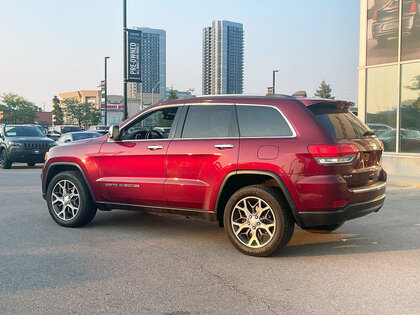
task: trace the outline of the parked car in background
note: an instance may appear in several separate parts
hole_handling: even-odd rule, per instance
[[[401,146],[400,150],[404,152],[419,152],[420,144],[420,130],[404,129],[404,128],[400,130],[400,140]],[[387,131],[380,135],[379,138],[383,143],[385,151],[395,152],[396,148],[396,128],[391,130]]]
[[[372,37],[377,40],[378,46],[384,46],[387,42],[389,38],[398,36],[399,28],[399,0],[391,0],[386,3],[384,7],[374,12],[372,30]],[[402,21],[402,35],[405,36],[418,35],[420,31],[420,0],[402,0],[402,12],[403,16]]]
[[[72,125],[57,125],[49,128],[49,133],[52,134],[58,134],[60,135],[71,132],[75,132],[84,131],[84,129],[78,126]]]
[[[93,219],[97,210],[127,209],[204,218],[219,221],[220,226],[224,226],[227,234],[234,247],[243,253],[256,256],[267,256],[277,249],[287,245],[292,237],[295,223],[308,231],[329,232],[338,228],[346,221],[378,211],[384,203],[387,176],[381,165],[382,145],[374,133],[349,110],[354,103],[334,100],[296,98],[288,96],[274,96],[270,97],[221,95],[171,101],[149,107],[118,126],[111,126],[107,136],[52,148],[42,172],[42,192],[52,218],[57,224],[67,227],[81,227]]]
[[[45,154],[51,147],[55,146],[55,142],[47,137],[40,129],[40,128],[34,125],[8,125],[0,125],[0,167],[4,169],[10,169],[13,163],[16,162],[27,163],[28,166],[33,166],[37,163],[43,163]]]
[[[367,123],[367,126],[373,130],[378,137],[384,133],[384,132],[389,131],[394,129],[390,126],[385,124],[377,123]]]
[[[51,139],[55,141],[56,141],[62,136],[59,134],[51,133],[47,133],[47,134],[46,136]]]
[[[64,134],[56,141],[57,146],[58,145],[62,145],[62,144],[80,140],[95,138],[103,136],[102,134],[96,132],[92,132],[85,131],[81,132],[72,132]]]
[[[103,134],[103,135],[108,133],[109,127],[110,126],[102,125],[92,125],[94,126],[90,126],[87,131],[100,133]]]

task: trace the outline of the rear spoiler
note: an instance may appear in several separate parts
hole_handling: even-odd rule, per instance
[[[346,109],[351,109],[355,104],[354,102],[338,100],[324,99],[299,99],[299,101],[303,103],[305,106],[322,105],[327,106],[325,105],[335,106],[339,108]]]

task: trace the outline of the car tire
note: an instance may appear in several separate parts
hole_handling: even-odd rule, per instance
[[[226,205],[224,215],[224,225],[228,238],[236,249],[245,254],[253,256],[268,256],[276,250],[281,248],[287,245],[292,237],[294,229],[294,219],[282,196],[276,188],[262,185],[252,185],[240,189],[231,196]]]
[[[0,151],[0,167],[4,169],[10,169],[12,165],[12,162],[8,160],[7,155],[5,150],[4,149]]]
[[[26,164],[30,167],[34,167],[36,163],[29,162]]]
[[[388,41],[388,37],[384,36],[382,37],[377,38],[377,43],[378,47],[382,47],[386,46],[386,45]]]
[[[55,175],[49,184],[47,190],[47,197],[46,197],[49,213],[56,223],[65,227],[80,227],[85,225],[92,221],[97,211],[97,209],[93,201],[88,188],[84,180],[78,171],[67,171]]]
[[[341,224],[327,225],[320,226],[308,228],[303,230],[305,230],[312,233],[326,234],[330,233],[335,230],[336,230],[341,227],[344,223],[339,223]]]

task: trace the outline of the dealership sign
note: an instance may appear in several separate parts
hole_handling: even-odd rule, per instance
[[[141,67],[140,63],[141,31],[136,30],[132,30],[128,29],[127,32],[127,75],[128,73],[127,80],[129,82],[141,82],[141,75],[140,71]]]

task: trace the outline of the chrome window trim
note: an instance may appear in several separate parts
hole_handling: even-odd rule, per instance
[[[216,102],[218,103],[204,102],[199,102],[195,103],[185,103],[165,105],[160,105],[149,109],[142,113],[138,118],[142,117],[152,111],[172,107],[195,106],[202,106],[209,105],[216,106],[220,105],[224,106],[228,105],[247,106],[260,107],[260,106],[273,108],[277,110],[281,115],[286,122],[293,134],[289,136],[251,136],[243,137],[239,135],[238,137],[216,137],[194,138],[184,138],[180,137],[169,139],[149,139],[127,140],[115,141],[108,138],[107,142],[122,142],[155,141],[188,140],[206,140],[235,139],[261,139],[265,138],[274,139],[297,138],[297,134],[295,129],[288,119],[284,114],[277,106],[265,104],[245,103],[237,103],[233,102],[229,103]],[[132,122],[132,120],[121,126],[121,130],[122,129]],[[238,128],[239,126],[239,120],[238,122]]]
[[[174,139],[165,138],[155,139],[136,139],[122,140],[116,141],[108,137],[107,142],[121,143],[122,142],[141,142],[158,141],[169,141]]]
[[[239,136],[237,137],[213,137],[195,138],[176,138],[170,139],[175,141],[184,140],[221,140],[225,139],[234,140],[239,140]]]

